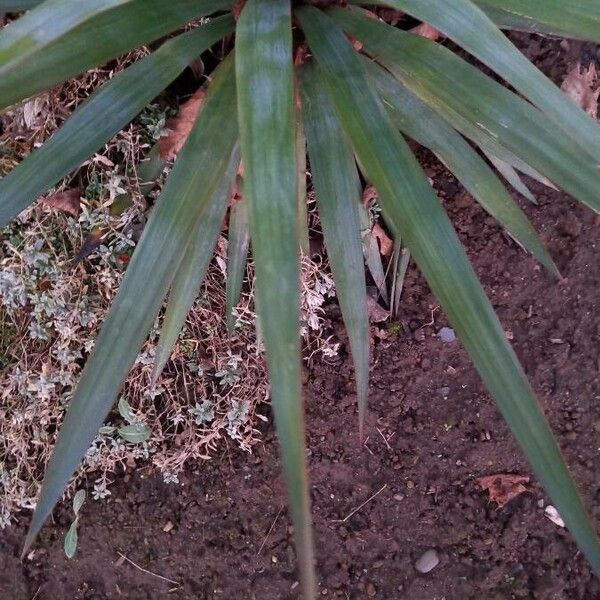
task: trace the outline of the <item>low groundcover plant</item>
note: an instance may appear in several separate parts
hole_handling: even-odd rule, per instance
[[[158,379],[206,272],[235,184],[243,199],[231,208],[228,319],[239,295],[249,233],[256,271],[256,300],[267,357],[273,406],[288,487],[304,597],[315,598],[315,579],[301,393],[299,327],[299,250],[306,247],[305,159],[308,154],[324,236],[355,363],[361,432],[367,403],[368,365],[368,324],[359,214],[361,177],[376,188],[388,230],[406,245],[444,309],[527,458],[596,573],[600,575],[600,544],[537,400],[447,216],[403,136],[431,149],[493,217],[555,277],[559,273],[538,236],[478,149],[514,184],[519,172],[558,187],[600,212],[600,128],[526,59],[501,32],[500,27],[600,41],[600,8],[596,0],[439,0],[331,1],[249,0],[232,4],[231,0],[99,0],[90,3],[77,0],[1,0],[1,11],[31,9],[0,33],[0,110],[145,43],[167,38],[158,49],[114,77],[91,95],[51,139],[0,181],[0,227],[104,145],[204,51],[223,39],[230,52],[210,76],[201,110],[150,217],[71,402],[49,464],[25,546],[28,550],[110,409],[163,304],[167,300],[153,378]],[[493,71],[516,90],[510,91],[437,41],[395,27],[384,20],[398,10],[436,29]]]

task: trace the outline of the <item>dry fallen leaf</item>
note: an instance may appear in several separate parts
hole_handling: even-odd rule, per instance
[[[396,26],[402,19],[405,13],[401,11],[394,9],[379,9],[379,17],[384,21],[392,26]]]
[[[159,149],[162,158],[167,161],[171,161],[175,159],[183,147],[192,129],[206,95],[205,90],[201,88],[186,102],[181,106],[178,115],[167,122],[168,134],[159,140]]]
[[[52,209],[69,214],[76,218],[78,217],[81,211],[80,202],[80,192],[79,188],[73,188],[64,191],[55,193],[48,196],[42,200],[42,203]]]
[[[378,222],[374,224],[370,233],[379,241],[379,248],[382,255],[387,257],[392,255],[393,249],[393,242]],[[373,186],[367,186],[364,191],[362,199],[363,205],[367,208],[378,198],[378,194],[376,190]]]
[[[367,310],[369,321],[372,323],[382,322],[386,320],[390,315],[390,311],[387,310],[380,305],[375,298],[374,299],[371,295],[367,295]]]
[[[372,229],[372,233],[378,241],[379,243],[380,252],[382,255],[387,257],[392,255],[393,249],[393,242],[378,223],[375,223]]]
[[[95,251],[101,244],[104,237],[109,231],[107,228],[94,228],[85,239],[79,251],[73,260],[73,266],[77,265]]]
[[[588,69],[583,69],[580,64],[576,64],[569,72],[562,85],[561,89],[581,107],[586,112],[595,119],[598,117],[598,104],[600,93],[600,78],[594,63],[591,63]]]
[[[490,500],[495,502],[499,507],[503,507],[506,503],[528,490],[523,484],[529,483],[529,477],[509,474],[500,474],[496,475],[486,476],[476,479],[477,484],[484,490],[488,490]]]
[[[446,37],[438,30],[429,24],[424,22],[419,25],[411,30],[411,33],[415,34],[428,39],[434,40],[442,39]]]

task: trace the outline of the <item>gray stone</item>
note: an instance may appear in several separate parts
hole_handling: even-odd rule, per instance
[[[456,336],[455,332],[452,328],[446,327],[442,327],[438,332],[438,336],[442,342],[446,343],[450,343],[456,341]]]
[[[438,554],[435,549],[430,549],[423,554],[415,563],[415,568],[419,573],[425,574],[433,570],[439,563],[439,558]]]

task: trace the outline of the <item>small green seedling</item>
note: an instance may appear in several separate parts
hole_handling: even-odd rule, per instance
[[[71,559],[75,554],[78,541],[78,528],[80,511],[85,501],[86,493],[83,489],[77,491],[73,499],[73,511],[75,517],[65,537],[64,544],[64,551],[67,558]]]
[[[135,444],[142,443],[148,440],[151,434],[150,427],[144,423],[140,421],[127,401],[122,397],[118,403],[118,409],[121,417],[129,424],[121,427],[109,426],[104,426],[99,429],[99,433],[106,435],[111,435],[116,432],[124,441]]]
[[[118,403],[118,409],[120,414],[128,423],[128,425],[118,428],[117,431],[118,435],[124,440],[131,443],[141,443],[145,441],[150,437],[151,431],[148,425],[142,422],[137,418],[128,402],[123,398],[121,398]]]

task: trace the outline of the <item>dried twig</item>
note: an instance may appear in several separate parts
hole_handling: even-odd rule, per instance
[[[156,573],[154,573],[140,566],[120,552],[118,552],[119,556],[140,571],[157,578],[175,585],[181,587],[182,584],[176,581]]]
[[[267,541],[275,526],[280,515],[283,510],[284,506],[282,505],[277,513],[265,537],[262,542],[260,547],[256,555],[257,559],[259,557]]]
[[[348,514],[344,519],[338,520],[333,521],[339,523],[344,523],[360,510],[367,504],[370,502],[387,488],[387,484],[384,484],[380,489],[369,498]]]

